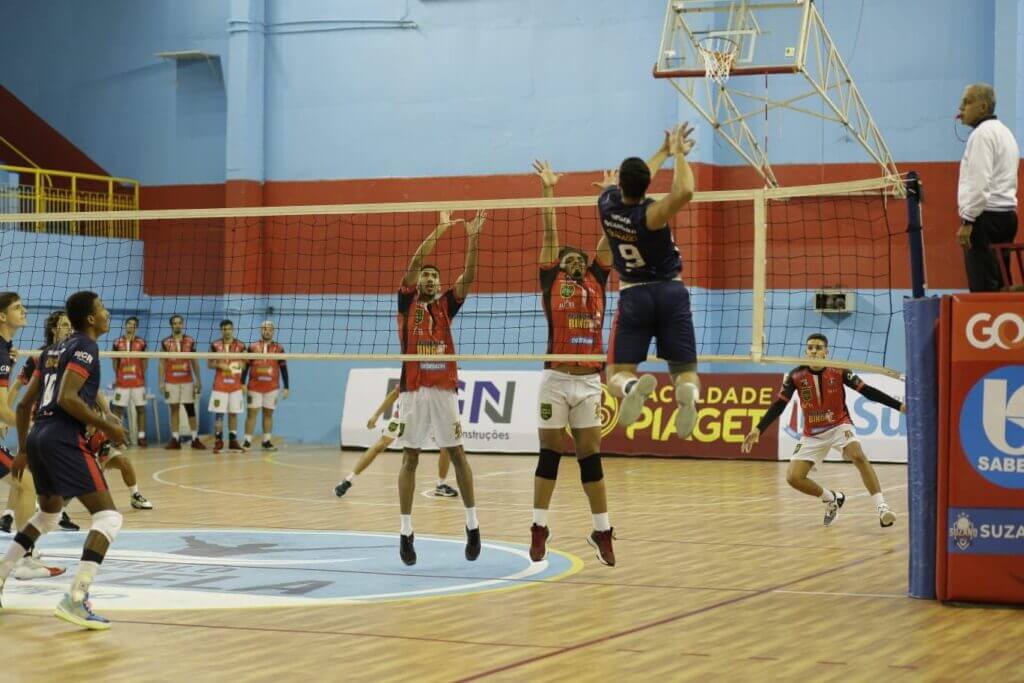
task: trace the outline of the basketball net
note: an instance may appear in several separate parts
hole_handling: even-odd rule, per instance
[[[739,50],[739,45],[731,39],[723,36],[712,36],[704,38],[697,43],[697,48],[705,67],[705,77],[721,85],[727,81]]]

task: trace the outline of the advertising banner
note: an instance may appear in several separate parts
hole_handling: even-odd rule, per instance
[[[940,420],[939,486],[936,591],[940,599],[1011,603],[1024,603],[1024,296],[975,294],[954,296],[943,302],[943,359],[948,365],[941,401],[944,420]]]

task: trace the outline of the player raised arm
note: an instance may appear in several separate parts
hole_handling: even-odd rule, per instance
[[[375,411],[367,423],[367,428],[373,429],[381,416],[390,409],[398,398],[400,393],[399,385],[396,385],[386,396],[382,402]]]
[[[479,248],[479,236],[486,218],[486,210],[480,210],[472,220],[466,223],[466,229],[468,240],[466,261],[464,270],[455,283],[454,291],[456,298],[461,300],[466,298],[475,279]]]
[[[559,242],[554,208],[547,207],[543,211],[543,225],[544,229],[542,245],[539,260],[540,264],[549,264],[554,262],[558,259]],[[542,196],[546,198],[554,197],[554,188],[561,176],[553,171],[547,161],[534,160],[533,167],[542,184]]]
[[[648,207],[645,215],[648,230],[658,230],[667,228],[669,219],[692,199],[695,185],[692,171],[685,157],[691,151],[695,143],[691,136],[694,129],[687,123],[683,123],[672,130],[669,137],[669,153],[675,157],[673,183],[669,194]]]
[[[670,156],[671,140],[672,130],[666,130],[663,143],[661,147],[646,162],[649,168],[652,182],[666,160]]]
[[[463,222],[462,219],[452,220],[449,211],[440,211],[439,216],[439,222],[437,226],[418,247],[412,258],[401,284],[406,287],[411,287],[415,285],[424,259],[431,254],[441,236],[456,222]]]
[[[596,247],[595,256],[595,260],[602,268],[609,269],[613,266],[613,257],[609,243],[606,235],[603,233]]]

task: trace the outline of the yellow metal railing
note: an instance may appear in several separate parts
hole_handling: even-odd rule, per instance
[[[139,226],[137,220],[70,221],[54,222],[33,221],[30,214],[62,212],[97,211],[134,211],[139,209],[139,182],[132,179],[18,166],[0,165],[0,172],[18,173],[21,177],[21,183],[13,185],[0,184],[0,206],[5,207],[5,212],[26,214],[25,221],[18,224],[18,229],[61,234],[130,239],[138,239]]]

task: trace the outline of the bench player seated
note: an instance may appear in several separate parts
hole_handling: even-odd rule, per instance
[[[760,435],[783,411],[794,394],[798,394],[800,406],[804,415],[803,435],[795,447],[787,473],[787,483],[800,492],[819,498],[826,506],[823,524],[830,527],[846,500],[844,493],[827,489],[808,477],[811,469],[822,462],[833,448],[855,464],[877,510],[881,527],[891,527],[895,521],[895,515],[885,502],[877,475],[855,434],[852,421],[846,406],[846,387],[850,387],[867,398],[901,412],[907,412],[904,403],[865,383],[851,371],[824,365],[828,350],[828,339],[823,333],[813,333],[806,340],[806,354],[810,362],[791,371],[787,374],[776,400],[759,422],[747,435],[740,450],[747,454],[758,441]]]

